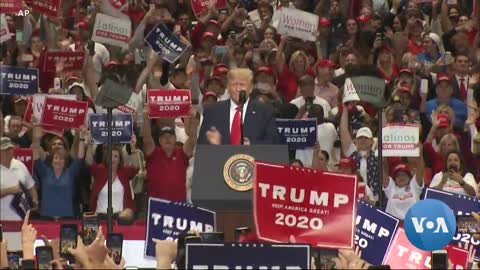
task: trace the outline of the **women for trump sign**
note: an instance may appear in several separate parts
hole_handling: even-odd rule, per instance
[[[358,180],[355,175],[348,175],[325,172],[284,165],[278,165],[260,162],[256,162],[256,174],[254,188],[254,215],[258,238],[273,242],[288,242],[292,235],[298,243],[308,243],[315,247],[338,248],[352,248],[354,243],[355,227],[355,218],[357,206],[357,184]]]

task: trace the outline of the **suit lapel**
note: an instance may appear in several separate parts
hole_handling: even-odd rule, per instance
[[[218,116],[222,118],[221,123],[219,127],[219,131],[222,135],[222,144],[230,144],[230,99],[224,101],[224,104],[222,104],[222,115]]]

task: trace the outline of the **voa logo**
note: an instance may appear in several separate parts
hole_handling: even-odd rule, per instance
[[[456,230],[456,218],[451,208],[441,201],[433,199],[426,199],[418,202],[409,209],[404,220],[404,227],[408,240],[417,248],[427,251],[431,251],[441,249],[451,242]]]

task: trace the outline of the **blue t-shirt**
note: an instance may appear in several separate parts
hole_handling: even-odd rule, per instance
[[[463,127],[468,115],[467,111],[467,107],[465,103],[458,99],[451,97],[448,105],[453,109],[455,113],[455,117],[454,126],[457,127]],[[427,101],[425,107],[425,113],[429,122],[431,123],[431,117],[429,117],[432,113],[438,106],[437,98]]]
[[[74,217],[73,199],[75,187],[75,178],[78,176],[83,160],[74,159],[68,167],[64,169],[60,177],[56,177],[52,166],[48,161],[42,160],[36,160],[34,163],[34,167],[41,180],[41,189],[42,195],[40,213],[42,216],[57,217]]]

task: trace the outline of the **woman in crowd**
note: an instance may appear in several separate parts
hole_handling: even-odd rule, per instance
[[[136,152],[136,138],[134,134],[130,144],[132,155],[131,157],[135,160],[132,167],[124,165],[124,159],[122,153],[122,148],[118,146],[112,147],[112,202],[113,212],[115,216],[126,220],[130,220],[134,218],[135,204],[132,197],[130,181],[137,175],[139,164]],[[93,156],[93,146],[90,142],[90,135],[88,131],[84,130],[81,135],[87,141],[87,145],[85,159],[91,173],[95,180],[92,189],[90,200],[90,210],[102,216],[106,216],[107,212],[107,203],[108,199],[107,194],[108,166],[107,155],[104,154],[101,163],[95,163]],[[97,147],[105,147],[101,145]]]
[[[401,163],[395,166],[392,171],[392,178],[389,174],[388,162],[385,158],[384,167],[382,179],[382,183],[383,189],[388,200],[386,207],[386,212],[402,220],[404,219],[409,208],[419,200],[424,184],[424,172],[425,172],[421,146],[420,149],[420,156],[415,158],[409,158],[409,163],[417,166],[411,170],[407,164]]]
[[[465,172],[464,162],[461,153],[457,150],[452,150],[445,155],[444,162],[443,170],[439,173],[435,174],[430,185],[431,188],[433,188],[461,195],[476,196],[477,192],[477,184],[473,175],[469,172]]]
[[[39,179],[40,185],[40,191],[42,195],[40,206],[40,215],[44,217],[66,217],[71,218],[75,217],[75,209],[74,202],[76,186],[75,180],[80,173],[84,151],[80,151],[78,158],[71,158],[63,143],[63,148],[60,142],[65,143],[60,138],[58,145],[51,146],[51,153],[46,158],[43,150],[40,145],[40,140],[42,136],[42,128],[38,125],[33,128],[32,141],[32,145],[34,165],[34,169]],[[79,147],[83,147],[83,142],[80,142]]]

